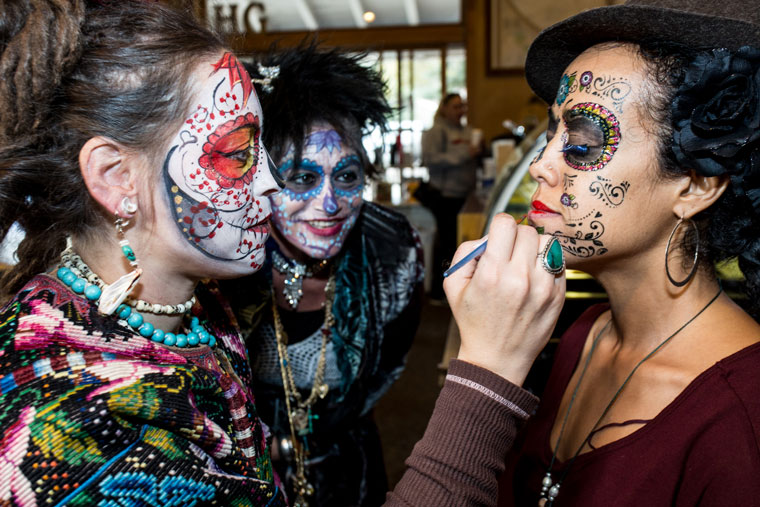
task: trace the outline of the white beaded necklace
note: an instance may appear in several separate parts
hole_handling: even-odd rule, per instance
[[[171,305],[163,305],[156,303],[152,303],[139,299],[127,297],[124,302],[136,310],[140,312],[150,313],[158,315],[182,315],[189,311],[197,300],[194,294],[187,302]],[[94,273],[78,254],[76,254],[69,246],[61,255],[62,262],[76,275],[99,287],[103,291],[107,286],[98,275]]]

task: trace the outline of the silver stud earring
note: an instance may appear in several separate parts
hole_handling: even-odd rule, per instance
[[[120,204],[120,208],[122,212],[126,215],[131,215],[137,212],[138,208],[137,204],[132,201],[127,195],[122,200]]]

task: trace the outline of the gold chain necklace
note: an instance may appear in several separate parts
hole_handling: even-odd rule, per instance
[[[311,414],[311,408],[318,399],[324,399],[328,393],[329,387],[324,381],[324,375],[326,367],[326,349],[334,319],[332,312],[335,284],[334,269],[332,269],[325,288],[325,315],[324,322],[321,328],[322,338],[320,353],[312,387],[309,397],[304,401],[294,381],[287,349],[288,339],[283,327],[277,306],[276,297],[273,286],[272,293],[272,306],[276,339],[287,412],[296,467],[296,482],[294,507],[308,507],[307,497],[314,494],[314,487],[307,481],[305,473],[305,452],[303,444],[297,439],[296,435],[304,437],[312,432],[312,421],[315,417]]]

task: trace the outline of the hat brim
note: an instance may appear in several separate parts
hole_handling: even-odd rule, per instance
[[[658,7],[631,5],[618,5],[587,10],[560,22],[542,31],[530,46],[526,60],[526,79],[536,94],[549,104],[555,98],[563,71],[583,51],[596,44],[609,41],[625,41],[629,42],[652,41],[674,42],[697,48],[724,48],[735,50],[743,46],[760,44],[760,27],[750,23],[728,18],[705,15]]]

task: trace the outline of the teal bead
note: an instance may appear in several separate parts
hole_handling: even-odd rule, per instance
[[[163,343],[168,346],[174,346],[176,342],[176,337],[177,336],[172,333],[165,333],[164,336]]]
[[[122,246],[122,250],[126,258],[130,261],[135,261],[136,259],[135,255],[133,251],[130,246],[124,245],[126,246]]]
[[[65,267],[60,267],[57,271],[56,273],[57,277],[61,280],[63,280],[63,278],[67,273],[71,273],[70,269],[69,269]]]
[[[214,347],[216,343],[216,338],[212,335],[210,335],[209,339],[209,343],[207,344],[211,347]]]
[[[188,340],[186,335],[184,334],[177,334],[176,337],[176,346],[182,348],[187,346],[188,344]]]
[[[163,343],[165,334],[163,330],[159,329],[154,329],[154,330],[151,336],[151,340],[158,343]]]
[[[149,322],[145,322],[139,327],[138,331],[140,335],[147,338],[152,336],[152,335],[154,331],[154,325]]]
[[[65,273],[61,279],[64,283],[65,284],[70,287],[78,278],[74,273],[69,270],[67,273]]]
[[[200,325],[192,327],[192,332],[196,334],[200,335],[200,333],[205,331],[205,329],[201,326]]]
[[[199,321],[198,317],[193,316],[191,319],[191,328],[194,328],[200,325],[200,321]]]
[[[192,332],[187,334],[187,341],[188,345],[193,346],[197,346],[199,343],[199,338],[198,334]]]
[[[136,312],[130,315],[127,320],[128,324],[135,329],[137,329],[141,326],[143,322],[143,318],[141,314],[140,314]]]
[[[208,344],[210,336],[206,331],[202,331],[198,333],[199,341],[202,344]]]
[[[76,278],[76,280],[71,284],[71,288],[75,293],[79,294],[83,294],[86,286],[86,281],[80,278]]]
[[[88,300],[95,301],[99,299],[103,291],[96,285],[90,285],[85,288],[84,295]]]
[[[545,264],[549,271],[555,273],[561,272],[564,265],[563,251],[559,242],[556,238],[553,238],[549,247],[545,252],[544,257]]]
[[[131,315],[132,309],[127,305],[122,304],[119,308],[118,310],[117,308],[119,318],[124,319],[126,319]]]

